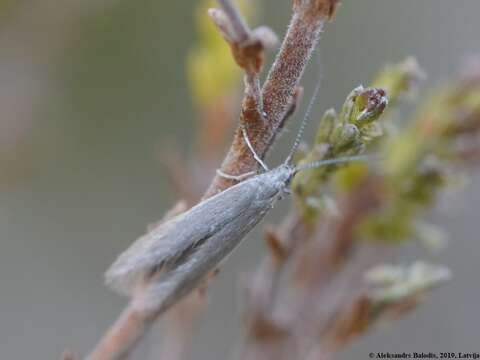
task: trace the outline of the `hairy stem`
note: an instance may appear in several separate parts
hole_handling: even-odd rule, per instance
[[[261,92],[265,116],[247,116],[251,113],[242,112],[240,121],[247,125],[251,142],[259,156],[263,158],[273,143],[284,118],[290,106],[294,94],[302,76],[308,61],[316,46],[324,24],[329,18],[330,11],[328,12],[321,5],[335,7],[335,1],[303,1],[300,5],[295,2],[294,11],[286,36]],[[238,128],[234,136],[233,142],[222,164],[221,169],[223,173],[232,174],[241,174],[257,170],[258,164],[244,142],[240,128]],[[204,195],[207,198],[235,184],[235,181],[217,175]]]

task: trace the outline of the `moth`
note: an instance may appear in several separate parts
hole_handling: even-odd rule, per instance
[[[152,306],[160,313],[166,310],[182,297],[197,287],[209,272],[213,270],[226,259],[245,237],[264,217],[282,197],[289,193],[289,186],[296,173],[303,170],[316,167],[359,160],[366,160],[366,156],[356,156],[325,160],[298,166],[292,164],[293,155],[298,147],[314,98],[313,96],[290,154],[284,163],[270,171],[255,152],[249,140],[245,127],[242,127],[245,142],[264,170],[262,174],[254,175],[165,222],[133,243],[126,251],[122,253],[106,272],[106,283],[116,291],[129,296],[134,296],[137,290],[148,287],[148,291],[142,291],[143,306]]]

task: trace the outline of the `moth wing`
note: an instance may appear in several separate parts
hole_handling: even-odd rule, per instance
[[[157,243],[157,248],[162,247],[165,254],[159,262],[160,267],[163,261],[168,260],[168,250],[170,234],[172,233],[177,223],[179,223],[179,219],[176,217],[166,222],[161,224],[153,230],[139,238],[124,251],[117,258],[105,273],[105,280],[107,285],[119,292],[124,293],[129,293],[134,284],[145,272],[146,267],[152,262],[151,256],[153,255],[151,248]],[[159,248],[154,252],[160,251]]]
[[[249,206],[255,197],[254,184],[247,180],[195,206],[191,209],[162,224],[136,241],[118,257],[105,274],[106,284],[120,293],[130,295],[135,285],[145,277],[159,270],[168,271],[176,266],[179,261],[190,254],[194,248],[205,241],[237,217],[242,208]]]

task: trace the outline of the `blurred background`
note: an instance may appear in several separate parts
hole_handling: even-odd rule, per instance
[[[195,149],[196,118],[186,74],[186,58],[196,39],[194,16],[196,1],[124,0],[0,0],[0,352],[3,359],[56,359],[67,346],[85,355],[119,313],[127,301],[103,287],[103,273],[118,253],[145,231],[147,225],[159,219],[175,200],[159,159],[159,149],[171,143],[188,155]],[[448,80],[467,55],[480,52],[480,3],[476,0],[451,1],[445,0],[344,0],[334,23],[328,25],[304,83],[308,97],[320,71],[322,85],[315,112],[318,118],[327,107],[339,107],[350,90],[361,83],[367,85],[374,73],[385,64],[414,55],[428,75],[421,91]],[[472,176],[465,187],[443,202],[432,216],[434,222],[445,227],[450,237],[448,248],[434,259],[451,266],[455,279],[431,294],[425,305],[391,326],[378,327],[339,355],[343,359],[363,359],[372,351],[446,351],[479,352],[478,337],[480,292],[478,278],[480,245],[477,232],[480,176]],[[192,359],[225,359],[232,351],[241,332],[242,281],[259,260],[264,250],[258,228],[231,258],[209,291],[210,301],[194,340]],[[289,21],[291,0],[265,0],[255,2],[259,12],[254,23],[270,25],[281,37]],[[292,138],[284,135],[270,158],[270,163],[283,157]],[[160,337],[154,333],[143,346],[141,358],[154,358],[150,350]],[[289,206],[283,202],[266,221],[274,222]],[[400,260],[415,260],[414,249],[401,249]]]

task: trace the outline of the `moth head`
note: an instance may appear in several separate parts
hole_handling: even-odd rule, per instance
[[[261,183],[257,190],[258,198],[262,200],[274,200],[280,197],[287,191],[294,174],[294,169],[291,165],[284,164],[276,168],[261,175],[260,174]]]

